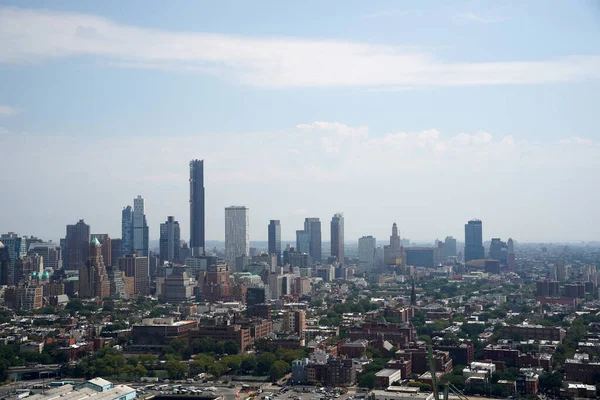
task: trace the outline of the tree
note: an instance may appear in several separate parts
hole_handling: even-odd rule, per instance
[[[289,368],[290,368],[289,364],[285,362],[280,360],[281,361],[276,361],[269,369],[269,374],[270,378],[274,381],[281,379],[287,373]]]
[[[368,373],[364,373],[359,377],[358,384],[359,387],[372,389],[374,388],[376,383],[376,379],[375,372],[366,372]]]
[[[275,356],[271,353],[261,353],[257,358],[257,362],[255,371],[257,375],[264,375],[268,374],[270,369],[273,364],[277,361]]]
[[[236,341],[229,340],[224,342],[223,347],[223,354],[234,355],[238,354],[240,350],[240,348]]]
[[[177,361],[169,361],[166,365],[166,369],[168,373],[168,375],[170,379],[182,379],[188,371],[187,367],[184,363]]]

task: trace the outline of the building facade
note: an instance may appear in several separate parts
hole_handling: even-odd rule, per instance
[[[79,298],[97,298],[101,300],[106,297],[110,297],[110,284],[102,256],[101,245],[98,239],[94,238],[89,245],[88,255],[88,259],[85,265],[80,268],[79,273]]]
[[[277,265],[282,265],[281,238],[281,226],[279,220],[270,220],[268,227],[268,253],[277,255]]]
[[[485,251],[483,246],[482,227],[482,220],[470,220],[465,226],[465,244],[464,259],[466,262],[478,259],[485,259]]]
[[[249,244],[250,240],[249,235],[249,209],[244,206],[231,206],[225,208],[225,260],[228,265],[232,267],[236,266],[236,258],[240,256],[249,256]]]
[[[150,291],[148,257],[141,257],[134,254],[129,254],[119,258],[119,269],[124,272],[125,276],[134,278],[135,295],[147,295]]]
[[[332,217],[331,224],[331,228],[330,232],[331,236],[331,257],[335,258],[338,264],[344,264],[344,218],[342,213],[337,213]]]
[[[149,230],[145,214],[145,200],[139,195],[134,199],[133,214],[133,252],[139,256],[146,257],[149,255]]]
[[[160,264],[167,262],[182,261],[179,256],[180,242],[180,229],[178,221],[174,220],[174,216],[168,216],[167,221],[160,225],[160,238],[159,242],[160,256]]]
[[[65,242],[66,250],[65,259],[63,265],[65,269],[78,270],[87,263],[88,256],[88,252],[90,241],[90,226],[85,223],[83,218],[73,225],[67,225]]]
[[[385,246],[384,247],[384,263],[387,265],[400,265],[405,262],[404,257],[402,244],[397,225],[394,221],[392,228],[392,234],[390,237],[390,244]]]
[[[204,254],[205,250],[205,194],[204,181],[203,160],[194,159],[189,162],[190,171],[190,246],[193,256],[199,256]]]
[[[102,255],[105,266],[109,267],[113,265],[112,254],[112,242],[108,234],[92,234],[91,237],[92,241],[95,238],[100,242],[102,251]]]

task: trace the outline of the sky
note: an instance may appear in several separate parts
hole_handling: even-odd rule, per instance
[[[382,244],[389,239],[392,222],[397,222],[402,236],[419,242],[452,235],[462,241],[466,221],[474,217],[483,220],[484,238],[511,237],[520,242],[600,240],[600,130],[600,3],[593,1],[371,1],[253,1],[108,1],[0,1],[0,152],[4,167],[0,177],[0,230],[56,240],[65,235],[65,226],[84,218],[94,232],[120,237],[120,211],[138,195],[144,196],[151,240],[158,240],[159,226],[171,214],[180,222],[182,238],[189,238],[189,159],[205,159],[206,235],[211,241],[224,239],[224,207],[235,204],[250,207],[250,240],[266,240],[269,219],[281,219],[283,242],[292,242],[305,217],[321,217],[324,241],[329,239],[329,223],[334,213],[344,212],[346,242],[371,234]]]

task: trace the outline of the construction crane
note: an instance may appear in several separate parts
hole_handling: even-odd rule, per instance
[[[428,355],[432,384],[432,388],[434,396],[434,400],[440,400],[439,393],[439,384],[437,380],[436,369],[433,354],[432,346],[430,343],[428,346]],[[469,399],[459,390],[455,386],[448,382],[444,384],[443,396],[443,400],[449,400],[449,392],[456,396],[461,400],[467,400]]]

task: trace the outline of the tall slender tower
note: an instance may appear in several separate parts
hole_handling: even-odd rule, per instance
[[[249,209],[244,206],[231,206],[225,208],[225,261],[230,266],[236,266],[236,257],[243,256],[249,256]]]
[[[281,229],[280,220],[270,220],[268,227],[268,250],[269,254],[275,254],[277,257],[277,264],[280,265],[282,264],[281,255]]]
[[[123,256],[127,254],[133,254],[133,209],[128,204],[122,211],[122,235],[121,250],[120,255]]]
[[[134,199],[133,216],[133,251],[140,256],[146,257],[149,253],[149,231],[145,214],[145,203],[143,197],[139,195]]]
[[[322,259],[322,247],[321,224],[319,218],[313,218],[305,218],[304,227],[304,231],[308,233],[309,239],[309,254],[311,258],[313,263],[320,263]]]
[[[336,258],[338,264],[344,264],[344,218],[342,213],[335,213],[331,221],[331,256]]]
[[[205,250],[205,195],[203,165],[203,160],[196,159],[189,162],[190,168],[190,246],[193,256],[198,256],[204,254]]]
[[[103,261],[102,254],[101,245],[97,238],[93,238],[89,246],[88,257],[85,265],[80,268],[79,273],[79,297],[84,298],[92,298],[96,297],[101,300],[106,297],[110,297],[110,284],[105,266]]]
[[[514,243],[512,238],[509,238],[507,242],[507,260],[508,270],[512,272],[514,272],[516,267],[516,259],[514,251]]]

